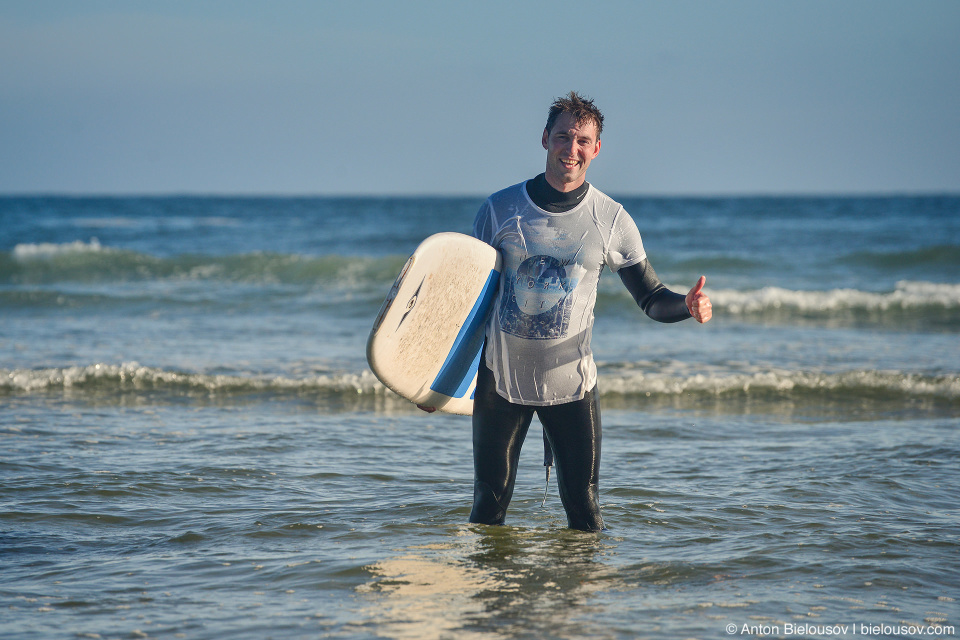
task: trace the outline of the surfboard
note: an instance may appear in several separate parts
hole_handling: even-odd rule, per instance
[[[367,360],[372,371],[385,386],[410,401],[446,412],[464,415],[472,415],[473,399],[486,319],[497,293],[501,268],[500,254],[486,243],[464,234],[446,232],[433,235],[424,240],[406,262],[380,309],[367,342]]]

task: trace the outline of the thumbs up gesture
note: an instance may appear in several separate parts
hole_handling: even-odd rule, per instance
[[[705,276],[701,276],[695,286],[687,293],[685,298],[686,304],[693,318],[699,322],[704,323],[710,320],[712,316],[712,305],[708,296],[702,292],[706,280]]]

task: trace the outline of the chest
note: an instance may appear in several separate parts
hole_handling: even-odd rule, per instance
[[[571,269],[582,275],[593,272],[598,275],[603,268],[605,255],[603,239],[590,216],[579,211],[561,215],[548,215],[527,210],[520,215],[511,217],[498,233],[495,245],[501,252],[505,267],[516,271],[523,264],[551,265]]]

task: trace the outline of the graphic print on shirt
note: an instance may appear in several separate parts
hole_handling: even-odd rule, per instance
[[[576,287],[578,279],[571,276],[569,266],[559,259],[546,255],[537,255],[525,259],[515,271],[507,270],[505,274],[504,292],[505,304],[501,304],[499,321],[501,329],[505,332],[519,337],[531,339],[552,339],[565,337],[568,330],[573,299],[569,295]]]

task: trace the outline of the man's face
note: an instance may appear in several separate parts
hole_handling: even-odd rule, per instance
[[[591,162],[598,154],[601,146],[593,119],[578,123],[570,113],[562,113],[556,121],[551,131],[543,131],[542,144],[547,153],[546,169],[545,174],[549,184],[562,192],[572,191],[582,185],[585,180],[585,173]]]

